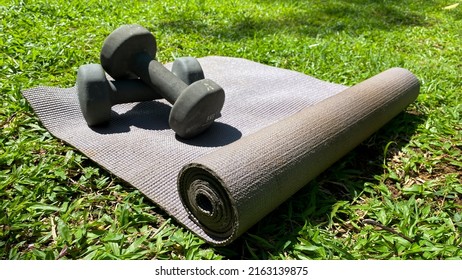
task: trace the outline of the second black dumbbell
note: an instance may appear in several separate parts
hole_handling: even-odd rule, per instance
[[[156,51],[156,39],[147,29],[139,25],[124,25],[112,32],[105,40],[101,53],[101,63],[106,72],[115,79],[130,77],[138,77],[154,89],[173,105],[169,118],[169,126],[182,138],[191,138],[201,133],[209,127],[220,114],[225,98],[224,90],[220,86],[210,79],[203,79],[188,85],[154,59]]]
[[[113,81],[107,79],[105,71],[100,64],[87,64],[79,67],[77,75],[77,81],[76,83],[80,108],[85,120],[89,126],[95,126],[104,124],[110,121],[111,117],[111,107],[117,104],[136,102],[150,101],[163,98],[160,94],[139,79],[125,79]],[[204,77],[202,69],[197,59],[190,57],[183,57],[175,60],[172,66],[172,71],[181,79],[186,83],[190,84]]]

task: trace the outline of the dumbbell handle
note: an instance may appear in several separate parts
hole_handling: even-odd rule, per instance
[[[113,94],[110,95],[112,105],[128,103],[134,102],[138,102],[149,101],[163,98],[156,90],[150,87],[142,81],[137,79],[135,80],[124,80],[108,81],[110,87]]]
[[[176,76],[170,71],[157,61],[151,58],[148,54],[144,53],[138,53],[133,59],[133,64],[131,68],[134,73],[138,76],[146,83],[153,88],[163,96],[166,100],[172,104],[174,104],[180,95],[180,94],[189,86]]]

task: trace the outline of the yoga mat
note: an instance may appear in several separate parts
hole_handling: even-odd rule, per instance
[[[88,127],[80,111],[75,87],[69,88],[37,87],[22,92],[43,124],[52,134],[73,146],[98,164],[138,189],[180,223],[208,242],[215,245],[225,245],[230,243],[319,174],[390,120],[415,100],[419,92],[419,83],[416,77],[406,69],[396,68],[388,70],[349,88],[345,86],[327,82],[293,71],[269,66],[243,59],[213,56],[199,59],[206,78],[212,79],[225,89],[226,98],[221,117],[204,133],[195,138],[187,140],[178,138],[168,126],[168,116],[171,106],[164,100],[114,105],[110,125],[93,128]]]

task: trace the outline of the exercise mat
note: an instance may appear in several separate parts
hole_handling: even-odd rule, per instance
[[[419,92],[419,83],[416,77],[406,69],[396,68],[390,69],[351,87],[325,82],[298,72],[264,65],[244,59],[212,56],[199,59],[206,77],[212,79],[224,88],[227,97],[220,117],[204,134],[189,140],[179,139],[168,126],[168,116],[171,106],[164,100],[116,105],[112,109],[112,118],[109,125],[95,128],[88,127],[80,111],[75,87],[66,89],[49,87],[41,87],[25,90],[24,95],[45,127],[55,136],[70,144],[107,170],[137,188],[179,222],[208,242],[217,245],[225,245],[230,243],[319,174],[390,120],[415,100]]]

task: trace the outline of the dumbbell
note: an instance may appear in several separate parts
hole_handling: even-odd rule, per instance
[[[177,135],[183,138],[191,138],[201,133],[209,127],[220,114],[225,98],[224,90],[220,86],[210,79],[202,79],[188,85],[165,67],[154,59],[157,47],[155,37],[146,29],[139,25],[123,25],[115,30],[105,39],[101,53],[101,63],[105,71],[115,79],[131,77],[138,77],[154,89],[173,105],[169,117],[169,125],[175,131]]]
[[[86,64],[79,67],[77,75],[77,79],[76,83],[81,111],[88,125],[93,126],[100,125],[110,121],[111,115],[111,108],[113,105],[132,102],[148,101],[163,98],[158,93],[139,79],[129,79],[114,81],[108,81],[104,70],[100,64]]]
[[[150,101],[164,98],[145,83],[138,79],[128,79],[112,81],[107,80],[104,70],[100,64],[87,64],[79,67],[77,78],[77,83],[78,97],[82,113],[88,125],[93,126],[103,124],[110,120],[112,105],[134,102]],[[190,84],[204,77],[203,71],[197,59],[189,57],[176,58],[172,66],[172,71],[186,83]]]

